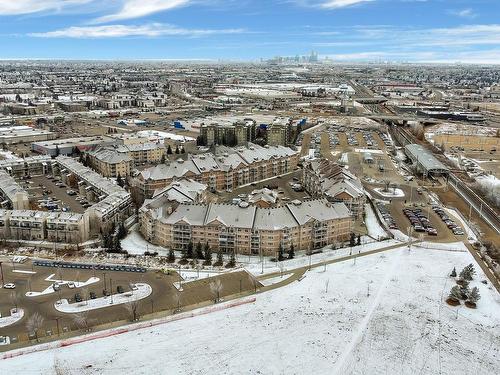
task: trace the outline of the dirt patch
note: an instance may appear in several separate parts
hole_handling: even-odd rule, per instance
[[[446,303],[452,306],[459,306],[461,304],[460,301],[454,299],[448,298],[446,301]]]

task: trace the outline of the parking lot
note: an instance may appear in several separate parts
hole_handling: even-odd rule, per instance
[[[291,173],[261,182],[255,183],[232,190],[234,191],[221,193],[220,192],[218,202],[230,202],[236,198],[245,200],[252,191],[266,187],[274,189],[278,192],[278,199],[277,204],[284,204],[288,203],[292,200],[297,199],[302,200],[307,199],[310,197],[306,191],[295,191],[292,187],[292,185],[301,181],[302,177],[302,170],[298,170]]]
[[[29,334],[26,324],[28,317],[35,313],[41,314],[42,320],[41,328],[37,331],[39,338],[56,338],[60,335],[81,334],[82,323],[74,313],[64,313],[55,309],[54,304],[61,299],[67,299],[70,304],[79,303],[111,294],[115,295],[132,292],[136,283],[145,283],[151,287],[153,293],[138,302],[138,316],[166,311],[171,314],[175,309],[205,303],[213,303],[214,296],[209,284],[214,277],[202,279],[183,284],[181,292],[173,284],[181,280],[177,272],[171,270],[167,273],[161,271],[147,270],[141,267],[118,265],[95,265],[91,263],[58,262],[50,261],[27,261],[21,264],[15,263],[9,258],[1,258],[4,284],[14,283],[15,289],[0,288],[0,317],[7,317],[15,306],[24,310],[24,317],[19,321],[1,329],[1,335],[10,337],[11,345],[0,346],[0,351],[7,350],[20,345],[28,345],[35,342],[33,335]],[[130,313],[124,304],[110,306],[88,311],[84,317],[89,327],[105,327],[116,321],[130,320]],[[243,271],[226,273],[215,277],[220,279],[222,287],[220,294],[222,298],[236,293],[254,290],[261,285]]]
[[[37,176],[23,181],[29,189],[27,189],[31,199],[35,202],[36,209],[43,210],[68,211],[78,213],[83,213],[87,207],[90,207],[91,203],[79,196],[75,190],[67,186],[57,179],[50,176]]]

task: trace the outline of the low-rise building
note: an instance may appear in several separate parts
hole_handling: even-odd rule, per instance
[[[22,210],[29,209],[29,196],[26,190],[25,190],[17,183],[13,177],[9,175],[6,171],[0,169],[0,207],[17,210]]]
[[[161,164],[143,171],[137,177],[136,184],[142,196],[149,199],[155,190],[165,187],[180,178],[190,178],[207,185],[210,191],[230,191],[240,186],[292,172],[297,166],[299,156],[297,152],[287,147],[281,146],[260,146],[250,143],[247,147],[229,148],[224,148],[222,153],[208,153],[189,157],[187,160],[180,159],[167,164]]]
[[[326,159],[316,159],[309,162],[304,166],[303,173],[303,185],[306,191],[314,197],[324,197],[332,202],[344,202],[355,218],[362,218],[366,201],[366,195],[362,184],[360,180],[346,169],[335,163]]]
[[[83,137],[62,139],[32,143],[32,150],[35,152],[55,157],[59,155],[71,155],[78,152],[83,153],[83,152],[92,150],[99,146],[110,145],[114,143],[114,139],[106,136],[91,136],[87,137]]]
[[[38,141],[42,141],[51,140],[56,138],[56,134],[47,130],[33,128],[28,126],[10,126],[8,127],[0,127],[0,144],[9,144],[28,143]]]
[[[348,239],[353,227],[353,218],[344,203],[330,203],[325,199],[303,202],[295,201],[287,205],[275,208],[261,208],[246,204],[237,205],[212,203],[207,205],[176,202],[153,206],[145,204],[139,213],[140,229],[146,239],[156,244],[181,250],[186,248],[189,243],[208,243],[213,250],[227,253],[275,255],[281,250],[286,251],[291,248],[312,250],[328,245],[345,241]]]

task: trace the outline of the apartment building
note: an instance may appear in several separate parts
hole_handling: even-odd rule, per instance
[[[144,237],[155,244],[180,249],[186,248],[189,243],[208,243],[214,251],[221,250],[226,253],[274,255],[281,249],[288,251],[292,245],[297,249],[306,249],[310,250],[347,240],[352,230],[354,221],[347,207],[342,203],[332,203],[324,199],[302,202],[298,201],[276,208],[261,208],[246,204],[237,205],[212,203],[208,205],[176,202],[158,206],[143,206],[139,213],[140,230]]]
[[[90,202],[96,202],[86,212],[89,216],[89,235],[94,235],[107,232],[116,224],[125,220],[133,213],[132,202],[131,196],[127,191],[116,184],[116,181],[106,178],[89,168],[84,166],[76,160],[65,156],[60,156],[55,159],[55,164],[52,169],[54,175],[60,175],[65,184],[79,190],[79,194],[83,196]]]
[[[103,176],[116,178],[119,175],[123,177],[129,176],[134,165],[149,163],[160,163],[166,153],[165,148],[163,144],[153,143],[136,143],[102,147],[88,153],[90,160],[90,165]]]
[[[222,148],[223,152],[215,154],[209,153],[190,157],[186,160],[181,159],[167,164],[161,164],[143,171],[137,177],[136,184],[143,197],[148,198],[152,197],[155,190],[163,188],[180,178],[189,178],[207,185],[210,191],[230,191],[239,186],[284,174],[292,171],[296,168],[299,157],[298,153],[290,148],[282,146],[268,146],[264,147],[249,143],[247,147],[229,148]]]
[[[318,159],[307,163],[304,167],[303,172],[303,185],[306,191],[314,197],[324,197],[332,202],[344,202],[354,217],[359,219],[363,217],[364,205],[366,202],[366,195],[361,181],[347,170],[336,163],[325,159]]]
[[[9,175],[18,177],[23,176],[30,176],[43,175],[49,173],[51,169],[52,161],[51,157],[46,155],[41,156],[37,156],[29,157],[21,159],[20,158],[12,159],[0,160],[0,169],[4,169]]]
[[[48,241],[60,243],[71,243],[76,244],[84,241],[88,238],[89,224],[88,215],[60,212],[51,212],[27,210],[0,210],[0,233],[4,239],[20,241]]]
[[[22,210],[29,209],[29,197],[28,192],[21,187],[12,176],[10,176],[5,170],[0,170],[0,207],[17,210]]]
[[[117,152],[116,148],[111,147],[109,148],[100,148],[94,151],[89,152],[90,164],[94,170],[95,170],[104,177],[116,178],[118,176],[124,177],[130,175],[133,164],[133,159],[128,154]]]

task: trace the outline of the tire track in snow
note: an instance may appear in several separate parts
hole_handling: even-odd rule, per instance
[[[379,304],[383,293],[396,268],[399,263],[399,259],[401,255],[401,249],[397,255],[393,257],[392,263],[382,282],[373,301],[368,310],[365,316],[357,328],[352,338],[336,362],[333,374],[347,374],[345,366],[349,364],[349,358],[351,354],[362,340],[372,316]]]

